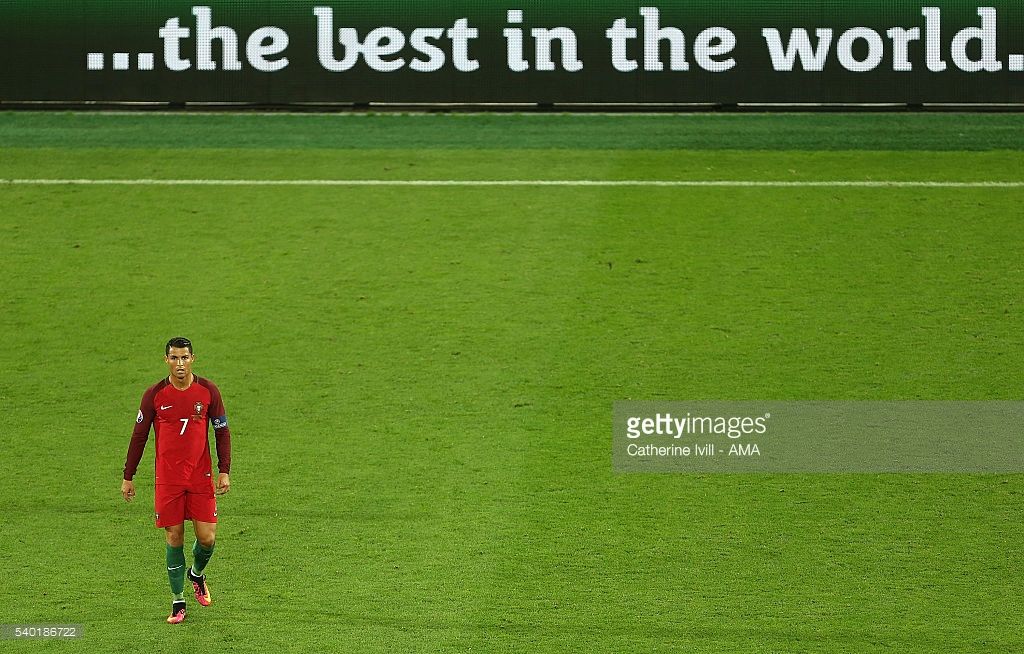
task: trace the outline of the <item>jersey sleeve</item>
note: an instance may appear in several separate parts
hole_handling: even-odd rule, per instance
[[[135,424],[129,444],[123,475],[123,479],[131,481],[135,474],[144,452],[152,424],[156,416],[156,412],[153,400],[156,392],[155,386],[148,389],[143,395]]]
[[[230,470],[231,458],[231,450],[230,431],[224,403],[220,392],[216,385],[206,380],[211,395],[210,404],[208,410],[208,417],[214,429],[219,472],[228,474]]]

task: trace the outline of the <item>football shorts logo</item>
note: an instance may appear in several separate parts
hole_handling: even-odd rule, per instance
[[[212,419],[213,428],[216,430],[226,428],[228,425],[228,420],[226,416],[222,416],[220,417],[216,417]]]
[[[143,422],[144,418],[142,410],[140,409],[137,416],[137,421],[136,419],[137,424],[141,424]]]

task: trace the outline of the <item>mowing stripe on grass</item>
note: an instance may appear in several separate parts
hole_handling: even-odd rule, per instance
[[[385,186],[438,187],[517,187],[540,186],[574,187],[762,187],[799,188],[803,187],[902,188],[1024,188],[1024,181],[982,181],[968,182],[946,181],[850,180],[816,181],[702,180],[397,180],[375,179],[302,179],[280,180],[258,179],[0,179],[0,185],[43,185],[156,186]]]

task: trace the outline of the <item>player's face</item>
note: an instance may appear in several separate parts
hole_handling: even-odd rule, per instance
[[[187,348],[181,348],[171,347],[164,359],[168,365],[170,374],[173,378],[183,382],[189,379],[192,372],[192,366],[194,358]]]

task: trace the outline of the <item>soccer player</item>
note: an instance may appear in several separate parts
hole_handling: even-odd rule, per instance
[[[127,502],[135,497],[133,479],[145,448],[151,426],[155,426],[155,503],[156,527],[165,529],[167,571],[173,596],[171,614],[166,620],[175,625],[185,620],[184,580],[186,575],[183,545],[185,519],[192,520],[196,539],[192,548],[193,564],[187,572],[196,599],[202,607],[211,605],[211,597],[204,570],[213,554],[217,519],[216,496],[229,492],[230,436],[225,409],[219,390],[212,382],[193,374],[193,345],[188,339],[179,337],[168,341],[165,347],[165,360],[170,374],[144,392],[128,450],[120,492]],[[215,488],[211,477],[212,467],[208,433],[208,422],[214,427],[219,471]]]

